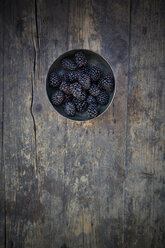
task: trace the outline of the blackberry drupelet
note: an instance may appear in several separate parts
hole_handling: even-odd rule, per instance
[[[79,96],[81,96],[83,91],[81,85],[77,82],[70,84],[70,87],[71,93],[74,97],[79,98],[81,97]]]
[[[97,84],[99,89],[102,90],[104,89],[102,83],[101,82],[101,78],[98,82],[98,84]]]
[[[58,90],[52,95],[51,100],[52,104],[55,105],[59,105],[63,102],[64,98],[64,93],[62,91]]]
[[[87,97],[87,103],[90,104],[96,104],[97,102],[96,103],[96,98],[94,96],[90,95]]]
[[[102,73],[100,68],[99,68],[95,66],[93,66],[90,70],[89,74],[90,76],[92,81],[98,81],[100,78]]]
[[[104,78],[100,79],[100,82],[99,82],[105,90],[107,90],[111,92],[113,91],[114,87],[114,81],[112,76],[110,75],[105,76]]]
[[[100,91],[99,87],[95,84],[93,83],[90,88],[89,91],[89,93],[93,96],[98,96],[100,92]]]
[[[109,100],[109,96],[106,91],[101,91],[99,95],[97,97],[97,102],[101,105],[103,105],[107,104]]]
[[[81,73],[89,75],[90,71],[90,67],[87,65],[83,67],[79,70]]]
[[[98,115],[98,111],[97,106],[96,104],[90,104],[87,109],[87,114],[89,118],[93,118],[97,116]]]
[[[79,68],[80,67],[81,67],[87,64],[87,60],[84,53],[81,51],[79,51],[75,53],[75,60]]]
[[[80,100],[74,97],[73,98],[72,102],[73,102],[75,106],[79,103]]]
[[[82,74],[80,73],[78,77],[78,80],[80,84],[81,84],[84,89],[89,89],[90,87],[90,77],[88,75],[84,74]]]
[[[79,72],[77,71],[70,71],[68,74],[69,81],[72,82],[79,80],[78,79]]]
[[[64,81],[63,81],[60,86],[60,90],[64,92],[65,94],[69,95],[71,93],[70,90],[70,84],[68,82]]]
[[[86,111],[88,104],[86,100],[81,101],[75,98],[73,100],[74,105],[75,104],[77,111],[81,113]]]
[[[87,96],[86,91],[83,90],[81,94],[81,95],[77,98],[81,101],[85,100]]]
[[[64,102],[63,100],[64,103],[71,102],[73,100],[73,96],[71,95],[66,95],[65,93],[64,98]]]
[[[68,81],[69,80],[68,77],[68,72],[61,70],[63,71],[58,72],[59,78],[60,76],[61,81]]]
[[[48,80],[49,84],[51,87],[55,87],[56,88],[60,85],[61,81],[57,73],[53,71],[49,74]]]
[[[71,102],[69,102],[65,104],[65,108],[64,109],[65,113],[69,116],[73,116],[72,117],[75,115],[76,111],[75,105]]]
[[[66,58],[62,59],[61,63],[64,69],[69,70],[75,70],[77,67],[76,63],[72,60],[69,58]]]

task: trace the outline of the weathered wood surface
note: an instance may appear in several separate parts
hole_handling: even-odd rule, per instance
[[[32,93],[34,76],[33,71],[34,51],[32,35],[34,24],[34,5],[28,1],[4,1],[4,42],[5,46],[4,51],[4,108],[3,131],[3,154],[5,177],[5,201],[6,223],[6,230],[5,234],[6,238],[6,247],[31,247],[32,238],[35,228],[36,219],[40,216],[40,208],[42,208],[40,202],[38,192],[36,165],[35,142],[34,125],[31,107],[33,102],[33,97]],[[31,239],[26,240],[28,235],[31,235]]]
[[[165,214],[164,210],[165,204],[165,189],[164,185],[165,181],[164,155],[165,147],[165,131],[164,127],[165,115],[165,93],[164,89],[165,75],[165,29],[164,25],[165,21],[165,1],[159,1],[142,0],[138,1],[132,1],[131,15],[130,40],[130,69],[128,91],[128,114],[127,137],[127,155],[125,177],[126,175],[125,186],[125,241],[126,247],[156,247],[163,248],[165,244]]]
[[[4,203],[5,201],[4,196],[5,198],[4,191],[4,175],[3,156],[3,134],[2,136],[3,130],[3,73],[3,66],[4,54],[3,50],[4,45],[3,40],[3,30],[4,32],[3,25],[3,11],[2,4],[0,4],[0,90],[0,133],[0,175],[0,248],[2,247],[3,248],[5,244],[5,220]]]
[[[165,2],[161,0],[143,1],[116,0],[108,1],[71,0],[51,1],[38,0],[32,1],[21,0],[11,1],[2,2],[1,17],[0,42],[1,62],[1,72],[0,76],[2,84],[0,93],[1,143],[1,178],[0,198],[1,212],[0,221],[0,247],[23,248],[37,247],[74,248],[80,247],[85,248],[126,248],[159,248],[164,247],[165,240],[164,191],[165,174],[163,166],[164,159],[163,134],[164,113],[163,109],[164,103],[163,82],[165,78],[164,66],[165,62],[165,30],[164,26],[165,16]],[[101,54],[111,63],[117,83],[117,92],[114,102],[111,107],[101,118],[85,123],[76,123],[64,119],[55,113],[47,98],[45,88],[45,79],[49,67],[60,54],[72,48],[88,48]]]

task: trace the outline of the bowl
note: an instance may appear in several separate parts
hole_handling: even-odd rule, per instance
[[[46,80],[46,89],[48,98],[51,104],[57,113],[66,118],[75,121],[79,121],[83,122],[95,119],[99,117],[104,113],[105,113],[110,106],[114,98],[116,90],[116,85],[114,75],[111,67],[109,63],[100,55],[90,50],[84,49],[75,49],[66,52],[59,56],[53,63],[49,68]],[[109,74],[113,77],[114,81],[114,88],[113,92],[108,92],[109,96],[109,100],[107,104],[105,105],[99,105],[98,109],[98,113],[97,117],[93,118],[88,117],[86,112],[82,113],[75,112],[77,114],[73,117],[71,117],[66,114],[62,105],[58,106],[54,106],[51,102],[51,100],[52,94],[57,90],[49,86],[48,79],[50,73],[55,70],[58,74],[59,73],[65,70],[61,67],[61,60],[66,57],[73,57],[76,52],[81,51],[79,50],[83,51],[87,59],[89,64],[99,67],[103,72],[104,75]]]

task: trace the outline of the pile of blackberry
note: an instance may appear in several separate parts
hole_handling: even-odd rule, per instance
[[[88,63],[87,59],[83,51],[78,51],[71,57],[66,57],[61,60],[61,68],[60,72],[53,71],[49,74],[48,78],[49,86],[54,88],[54,92],[51,97],[51,101],[54,106],[62,105],[65,112],[68,116],[73,117],[78,113],[82,113],[86,112],[87,117],[92,119],[96,117],[99,113],[101,105],[105,105],[109,102],[109,98],[114,89],[114,81],[111,75],[104,75],[102,70],[94,65]]]

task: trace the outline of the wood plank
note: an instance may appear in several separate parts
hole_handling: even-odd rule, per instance
[[[0,147],[1,145],[0,154],[0,248],[6,247],[5,246],[5,218],[4,203],[5,197],[4,193],[5,187],[4,183],[5,179],[4,171],[3,154],[3,97],[4,99],[3,92],[3,67],[4,53],[3,48],[4,50],[4,36],[3,31],[4,33],[3,26],[3,2],[1,2],[0,5],[0,90],[1,88],[0,93]]]
[[[37,2],[35,14],[36,22],[36,27],[34,40],[36,53],[34,76],[34,87],[33,110],[36,126],[37,163],[38,171],[38,179],[40,196],[40,200],[44,210],[43,222],[36,226],[36,231],[32,240],[32,247],[48,247],[52,248],[57,247],[62,247],[65,243],[66,222],[65,213],[65,205],[67,201],[66,199],[69,188],[65,185],[64,174],[64,164],[66,149],[66,120],[55,114],[54,109],[48,99],[45,88],[45,83],[46,77],[49,67],[60,54],[67,50],[68,6],[69,1],[52,1],[50,0]]]
[[[33,25],[32,21],[34,4],[27,1],[15,0],[17,1],[5,1],[4,16],[4,31],[5,29],[4,40],[5,47],[4,54],[4,132],[4,165],[5,163],[6,195],[6,247],[32,247],[31,242],[36,224],[41,221],[43,212],[39,197],[37,175],[35,148],[35,129],[31,107],[33,103],[33,66],[34,48],[32,38],[32,31]]]
[[[40,200],[45,212],[45,220],[38,226],[32,242],[34,247],[87,247],[97,248],[110,247],[124,247],[124,235],[123,231],[124,217],[124,196],[123,191],[126,129],[126,101],[128,65],[128,50],[129,42],[128,38],[129,26],[129,1],[62,1],[54,2],[50,0],[37,2],[38,40],[36,50],[37,54],[35,75],[34,94],[34,104],[33,109],[36,126],[37,156],[37,165],[39,169],[38,177],[40,188]],[[84,123],[76,123],[64,119],[55,113],[53,108],[49,103],[45,90],[45,80],[48,69],[52,62],[62,53],[69,49],[81,47],[91,49],[102,54],[112,65],[118,85],[117,94],[113,105],[101,119]]]
[[[165,99],[164,90],[165,72],[164,68],[165,62],[165,2],[160,0],[144,1],[132,1],[131,26],[130,76],[129,80],[128,101],[128,131],[127,160],[126,173],[127,179],[125,185],[126,200],[125,201],[125,246],[134,248],[145,247],[145,248],[158,247],[163,248],[165,243],[165,214],[164,209],[165,203],[164,184],[165,180],[164,161],[164,124],[165,118],[164,113]]]

